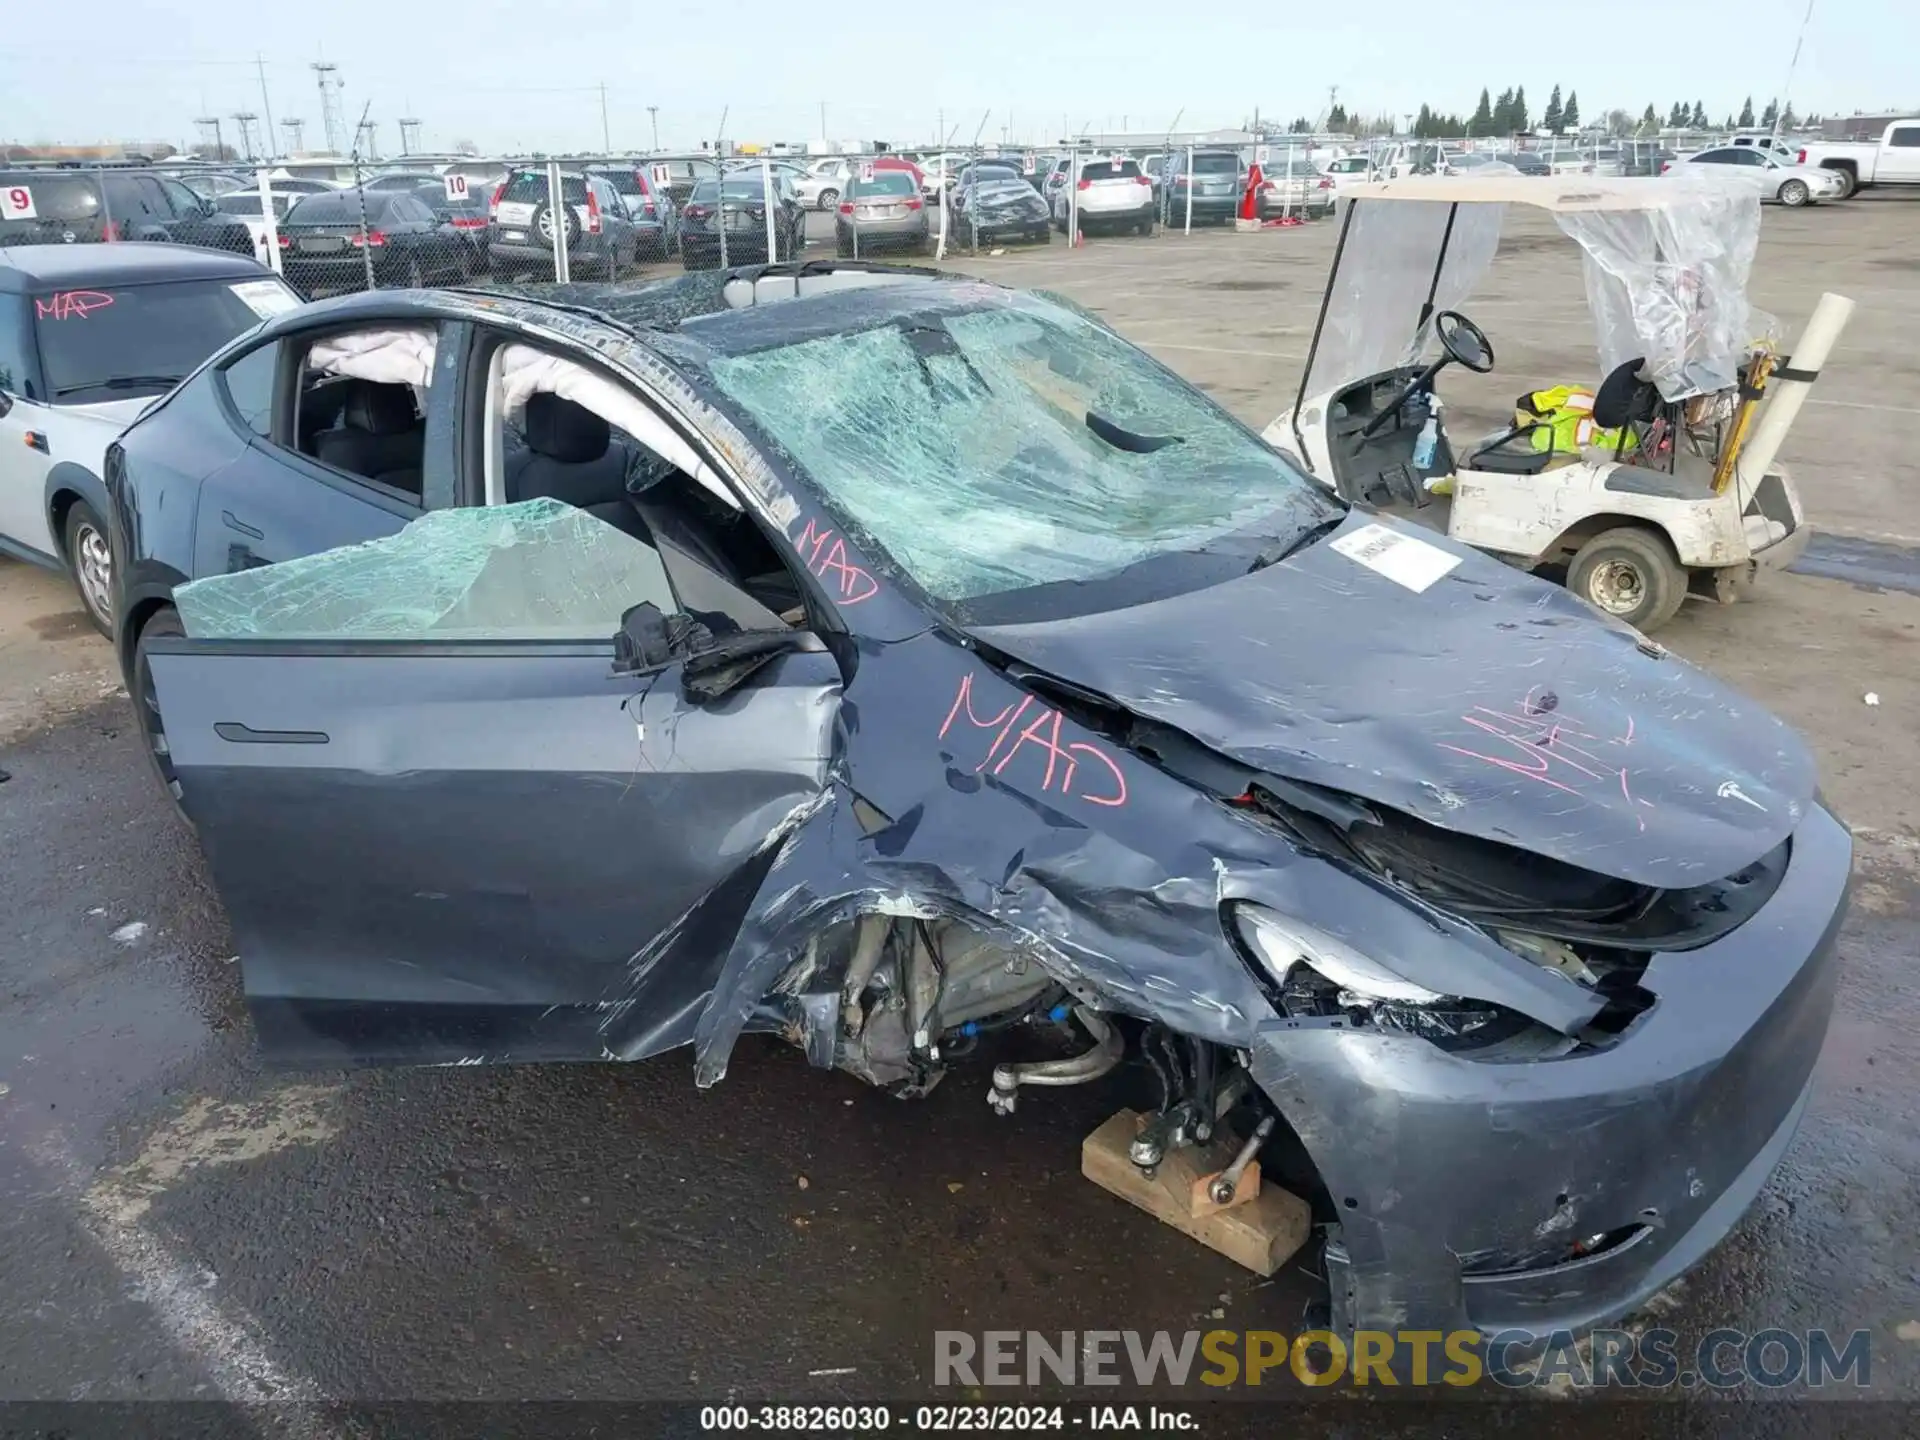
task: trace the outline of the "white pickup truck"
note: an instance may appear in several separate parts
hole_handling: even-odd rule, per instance
[[[1844,178],[1845,187],[1839,199],[1871,186],[1920,186],[1920,116],[1892,122],[1878,141],[1812,143],[1799,150],[1799,163],[1836,171]]]

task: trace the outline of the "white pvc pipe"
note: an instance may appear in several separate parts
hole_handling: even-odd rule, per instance
[[[552,231],[552,247],[556,284],[570,283],[570,259],[567,241],[567,228],[568,208],[565,201],[559,161],[549,161],[547,166],[549,215]]]
[[[1187,148],[1185,173],[1186,187],[1186,196],[1184,234],[1191,236],[1193,193],[1195,188],[1195,177],[1193,172],[1195,149],[1189,144]]]
[[[266,167],[260,167],[255,174],[261,206],[265,234],[266,262],[276,275],[283,272],[283,262],[280,252],[277,221],[272,202],[271,171]]]
[[[1768,472],[1811,387],[1811,380],[1784,379],[1778,372],[1766,382],[1764,407],[1754,429],[1741,449],[1736,462],[1736,494],[1749,496]],[[1792,372],[1816,375],[1826,363],[1833,345],[1850,319],[1855,301],[1830,292],[1822,295],[1797,345],[1783,368]]]
[[[763,190],[763,203],[766,226],[767,254],[769,263],[778,263],[774,197],[771,179],[770,159],[764,153],[761,160]],[[799,256],[795,255],[788,258],[797,260]]]

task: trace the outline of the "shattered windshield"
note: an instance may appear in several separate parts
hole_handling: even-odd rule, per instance
[[[559,500],[541,498],[510,505],[442,510],[422,515],[391,536],[268,565],[193,581],[175,591],[180,621],[194,639],[280,639],[397,641],[570,639],[610,641],[628,608],[647,600],[669,613],[677,608],[659,554],[648,545]]]
[[[713,361],[714,380],[802,465],[833,505],[878,541],[932,598],[956,603],[1036,586],[1105,578],[1155,556],[1192,551],[1251,528],[1286,537],[1336,512],[1338,506],[1237,422],[1110,331],[1061,307],[1028,297],[1015,305],[942,316],[915,316],[864,332],[842,333]]]

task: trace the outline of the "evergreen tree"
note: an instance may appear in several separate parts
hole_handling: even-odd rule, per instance
[[[1578,131],[1580,119],[1577,97],[1577,92],[1570,90],[1563,108],[1561,120],[1564,129],[1570,131]]]
[[[1350,123],[1349,117],[1344,107],[1336,103],[1329,110],[1327,118],[1327,125],[1329,130],[1338,132],[1347,130]]]
[[[1696,101],[1688,118],[1683,120],[1683,124],[1687,124],[1696,129],[1705,129],[1709,127],[1709,120],[1702,101]],[[1731,119],[1727,126],[1731,129]]]
[[[1779,125],[1782,130],[1787,130],[1796,128],[1802,123],[1796,115],[1792,105],[1789,101],[1779,114]]]
[[[1561,88],[1556,84],[1553,88],[1542,118],[1542,128],[1552,134],[1559,134],[1563,124]]]
[[[1750,95],[1744,101],[1736,123],[1741,128],[1752,128],[1755,124],[1755,117]]]
[[[1641,130],[1656,130],[1660,128],[1660,121],[1653,104],[1649,103],[1641,117],[1640,126]]]
[[[1415,138],[1427,138],[1431,135],[1433,116],[1428,105],[1422,104],[1415,121],[1412,133]]]
[[[1684,102],[1676,102],[1669,113],[1667,121],[1667,127],[1678,129],[1684,128],[1689,124],[1688,117],[1689,113]]]
[[[1515,123],[1514,93],[1511,87],[1502,92],[1493,109],[1494,133],[1501,135],[1511,134],[1517,127]]]
[[[1483,136],[1495,133],[1493,114],[1488,90],[1484,87],[1480,93],[1478,104],[1467,124],[1466,134]]]
[[[1311,123],[1304,117],[1298,117],[1289,125],[1289,133],[1296,134],[1311,134]]]
[[[1522,132],[1530,130],[1532,126],[1526,103],[1524,86],[1519,86],[1515,89],[1513,103],[1513,130]]]
[[[1779,118],[1778,104],[1776,100],[1770,99],[1761,115],[1758,123],[1761,127],[1771,129]]]

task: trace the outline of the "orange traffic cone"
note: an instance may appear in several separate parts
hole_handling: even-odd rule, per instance
[[[1256,162],[1250,166],[1247,179],[1247,184],[1239,209],[1239,219],[1257,221],[1259,217],[1258,200],[1259,191],[1264,181],[1260,165]]]

